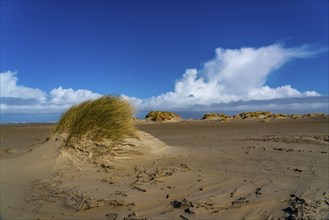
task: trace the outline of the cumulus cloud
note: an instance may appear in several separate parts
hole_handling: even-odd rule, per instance
[[[66,89],[62,88],[61,86],[52,90],[48,93],[39,89],[35,88],[31,88],[23,86],[17,84],[18,80],[16,72],[7,71],[0,74],[1,94],[0,93],[1,101],[0,105],[1,109],[1,113],[58,113],[73,105],[89,99],[94,99],[101,96],[100,94],[94,93],[88,90],[78,89],[80,90]]]
[[[286,63],[292,59],[313,57],[323,51],[312,50],[306,46],[291,48],[286,48],[279,44],[274,44],[258,48],[246,47],[238,49],[229,49],[217,48],[215,57],[204,64],[201,69],[187,69],[180,79],[176,81],[173,90],[150,98],[144,99],[122,95],[123,98],[133,103],[139,113],[156,109],[177,111],[182,112],[231,111],[266,110],[280,110],[285,111],[291,109],[295,111],[299,110],[324,111],[328,112],[328,98],[317,99],[321,95],[315,91],[300,91],[289,85],[284,85],[274,88],[267,85],[268,76],[280,68]],[[30,88],[19,84],[16,72],[7,71],[0,74],[1,90],[1,100],[0,105],[1,113],[59,113],[68,108],[72,105],[84,101],[102,96],[89,90],[80,89],[76,90],[59,87],[47,92],[41,90],[37,88]],[[261,100],[273,100],[266,103]]]
[[[174,91],[169,92],[143,100],[135,98],[129,98],[139,109],[164,108],[178,108],[184,106],[199,104],[202,105],[209,105],[215,103],[227,103],[235,101],[264,100],[282,98],[298,97],[319,96],[320,94],[315,91],[307,91],[301,92],[289,85],[283,85],[274,89],[266,85],[268,76],[290,60],[298,58],[306,58],[314,56],[320,51],[311,51],[308,46],[304,46],[293,48],[285,48],[280,44],[275,44],[258,48],[246,47],[238,49],[230,49],[216,48],[216,57],[205,63],[202,69],[187,69],[180,79],[176,81]]]
[[[17,85],[18,78],[16,76],[16,72],[6,71],[7,72],[0,73],[0,85],[1,97],[24,98],[22,99],[33,99],[44,100],[46,95],[46,93],[39,89],[30,88],[23,86],[21,86]]]
[[[54,89],[49,93],[50,95],[50,102],[54,104],[67,104],[69,105],[73,103],[78,103],[89,99],[93,99],[97,98],[101,96],[100,94],[94,93],[88,90],[80,89],[76,90],[70,89],[63,89],[60,85],[60,87]]]

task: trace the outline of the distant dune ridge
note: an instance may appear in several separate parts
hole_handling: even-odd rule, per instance
[[[276,119],[288,119],[309,118],[316,118],[314,117],[323,118],[328,118],[328,115],[323,113],[318,113],[298,114],[290,114],[274,113],[267,111],[257,111],[253,112],[244,112],[231,116],[221,113],[207,113],[203,116],[202,120],[217,120],[224,121],[232,119],[261,119],[265,120]]]
[[[225,121],[227,119],[231,119],[231,116],[227,115],[228,114],[218,113],[207,113],[203,116],[202,120],[221,120]]]
[[[299,114],[288,114],[276,113],[260,111],[255,111],[257,112],[243,112],[232,117],[235,117],[233,118],[250,119],[254,118],[263,119],[272,119],[289,118],[293,119],[302,118],[306,118],[317,117],[326,118],[329,116],[323,113],[317,113]]]
[[[145,119],[157,122],[164,122],[173,121],[177,121],[181,120],[181,116],[173,112],[161,111],[151,111],[146,115]]]
[[[206,113],[200,120],[210,120],[227,121],[231,121],[232,119],[236,120],[243,119],[241,120],[255,119],[259,119],[263,122],[275,119],[288,119],[311,118],[322,118],[326,119],[329,118],[327,114],[321,113],[296,114],[292,114],[274,113],[267,111],[254,111],[250,112],[242,112],[238,114],[231,116],[227,114],[223,113]],[[162,111],[151,111],[145,116],[146,121],[161,122],[175,122],[183,120],[180,115],[174,112]]]

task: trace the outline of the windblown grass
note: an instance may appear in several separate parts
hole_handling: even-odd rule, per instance
[[[119,97],[108,95],[110,96],[104,96],[94,100],[86,101],[80,104],[74,106],[64,113],[53,131],[53,134],[63,134],[67,137],[65,146],[71,146],[78,143],[82,140],[86,140],[96,142],[100,142],[108,139],[112,143],[117,143],[128,137],[135,137],[136,133],[136,129],[133,124],[133,109],[129,103]]]

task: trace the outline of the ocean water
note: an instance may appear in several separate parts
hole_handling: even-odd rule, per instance
[[[0,114],[0,122],[1,124],[16,123],[54,123],[58,121],[61,115],[61,113],[52,113],[50,114]]]

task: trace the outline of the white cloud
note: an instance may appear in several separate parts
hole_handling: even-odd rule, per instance
[[[209,105],[215,103],[228,103],[233,101],[264,100],[279,98],[317,96],[321,95],[314,91],[309,91],[301,92],[289,85],[285,85],[275,88],[269,87],[266,83],[268,76],[291,59],[312,57],[320,51],[311,51],[307,46],[303,46],[295,48],[285,48],[279,44],[275,44],[258,48],[247,47],[239,49],[229,49],[217,48],[215,58],[205,63],[201,70],[193,69],[187,69],[182,78],[176,81],[174,91],[165,93],[148,99],[142,100],[134,98],[131,101],[140,109],[162,108],[163,109],[178,108],[183,106],[199,104],[204,105]]]
[[[88,90],[78,89],[80,90],[67,89],[63,89],[61,86],[52,90],[48,93],[36,88],[31,88],[23,86],[17,85],[18,79],[15,72],[8,71],[6,72],[0,73],[1,93],[1,101],[0,105],[1,109],[1,113],[57,113],[61,112],[74,104],[76,104],[86,100],[93,99],[101,96],[100,94],[94,93]]]
[[[230,49],[216,48],[216,57],[205,63],[203,67],[199,70],[195,69],[187,69],[180,79],[177,80],[174,86],[174,90],[150,98],[144,99],[122,95],[123,98],[132,102],[135,106],[138,112],[142,112],[156,109],[163,110],[192,111],[199,108],[204,112],[218,109],[230,111],[254,109],[258,110],[283,109],[287,108],[299,110],[301,109],[322,110],[328,108],[328,102],[322,100],[312,103],[308,100],[315,100],[320,94],[315,91],[299,91],[290,85],[283,85],[276,88],[269,87],[266,83],[269,75],[290,60],[298,58],[306,58],[311,57],[322,51],[310,50],[307,46],[303,46],[294,48],[285,48],[279,44],[275,44],[258,48],[247,47],[238,49]],[[17,84],[18,80],[15,72],[7,72],[0,73],[1,89],[1,104],[0,102],[1,113],[59,113],[68,108],[72,105],[87,100],[96,98],[102,96],[89,90],[78,89],[80,90],[67,89],[60,87],[53,89],[49,93],[36,88],[31,88]],[[293,104],[291,98],[304,100],[307,97],[307,102]],[[273,102],[257,104],[258,100],[274,100]],[[287,102],[284,100],[291,100]]]
[[[0,73],[0,86],[1,91],[0,96],[3,97],[23,98],[27,99],[31,98],[40,100],[40,101],[45,99],[46,93],[39,89],[30,88],[23,86],[21,86],[17,85],[18,78],[16,76],[16,72],[6,71],[7,72]]]
[[[92,92],[88,90],[81,89],[77,90],[69,89],[63,89],[61,86],[57,88],[52,90],[49,94],[50,94],[50,102],[54,104],[68,104],[77,103],[90,99],[94,99],[100,97],[100,94],[97,94]]]

